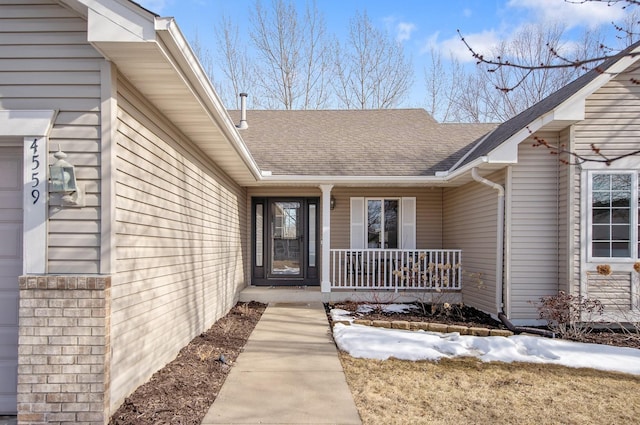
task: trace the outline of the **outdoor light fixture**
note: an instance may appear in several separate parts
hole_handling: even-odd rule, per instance
[[[336,204],[336,200],[334,196],[332,195],[330,198],[330,209],[333,210],[335,208]]]
[[[74,166],[65,160],[67,156],[59,147],[58,151],[54,155],[57,161],[50,166],[49,193],[59,195],[60,206],[72,206],[79,207],[84,206],[84,195],[76,180],[75,170]],[[55,200],[52,198],[52,204],[55,204]]]

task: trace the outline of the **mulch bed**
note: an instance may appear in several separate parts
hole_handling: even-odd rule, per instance
[[[151,379],[129,396],[111,418],[109,425],[161,425],[166,424],[199,425],[217,396],[231,368],[265,309],[266,305],[252,302],[238,304],[224,317],[214,324],[210,329],[198,336],[182,349],[175,360],[153,375]],[[410,313],[385,313],[378,309],[358,316],[363,319],[374,320],[388,320],[427,321],[476,327],[505,328],[502,324],[481,311],[467,306],[456,305],[449,309],[432,313],[430,306],[421,306]],[[595,330],[582,341],[628,347],[640,348],[640,339],[639,335],[607,330]],[[326,308],[338,308],[355,312],[360,304],[352,302],[332,304]]]
[[[195,338],[181,350],[175,359],[153,375],[150,380],[135,390],[112,416],[109,425],[139,425],[166,424],[199,425],[217,396],[231,368],[266,308],[266,304],[252,303],[239,303],[224,317],[219,320],[208,330]]]
[[[469,327],[479,327],[499,329],[507,329],[502,323],[494,319],[488,314],[469,306],[456,304],[452,304],[447,310],[441,307],[432,312],[432,306],[428,304],[423,305],[419,303],[415,303],[416,308],[410,310],[405,313],[384,312],[381,308],[375,308],[371,311],[366,313],[358,313],[357,317],[366,320],[385,320],[389,321],[398,320],[422,322],[433,322],[442,323],[450,325],[461,325]],[[355,313],[362,303],[349,302],[331,304],[331,308],[338,308]],[[375,304],[365,303],[368,305],[375,307]],[[380,307],[384,307],[383,303]]]

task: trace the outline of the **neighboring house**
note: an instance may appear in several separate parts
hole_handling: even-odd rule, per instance
[[[447,296],[495,315],[503,311],[516,324],[536,322],[538,298],[563,290],[603,300],[610,318],[625,321],[638,314],[638,274],[634,269],[640,248],[639,157],[631,156],[607,166],[589,161],[580,167],[563,165],[544,148],[533,148],[535,136],[589,155],[591,143],[616,154],[639,148],[640,74],[634,65],[639,57],[621,57],[582,77],[503,125],[438,124],[422,110],[347,111],[246,111],[246,130],[235,127],[241,112],[227,113],[173,19],[158,16],[127,0],[14,0],[0,3],[0,383],[0,414],[19,412],[19,423],[105,423],[125,397],[177,354],[178,350],[227,312],[247,286],[318,286],[317,299]],[[62,157],[75,169],[48,169]],[[611,275],[597,274],[598,265],[610,265]]]

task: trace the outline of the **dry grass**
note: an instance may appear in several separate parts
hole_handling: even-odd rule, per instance
[[[489,363],[470,358],[429,362],[414,362],[395,360],[379,361],[353,358],[341,352],[342,363],[364,425],[391,424],[615,424],[638,423],[640,416],[640,377],[616,373],[603,372],[589,369],[575,369],[552,365]]]

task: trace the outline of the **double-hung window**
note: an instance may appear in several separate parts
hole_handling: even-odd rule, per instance
[[[351,201],[351,249],[415,249],[416,231],[416,197],[388,198],[359,198],[353,197]]]
[[[588,223],[590,236],[589,241],[589,257],[593,259],[626,259],[637,258],[639,250],[639,243],[638,218],[639,212],[638,172],[607,172],[593,171],[588,174],[589,195],[588,200],[589,204]]]

